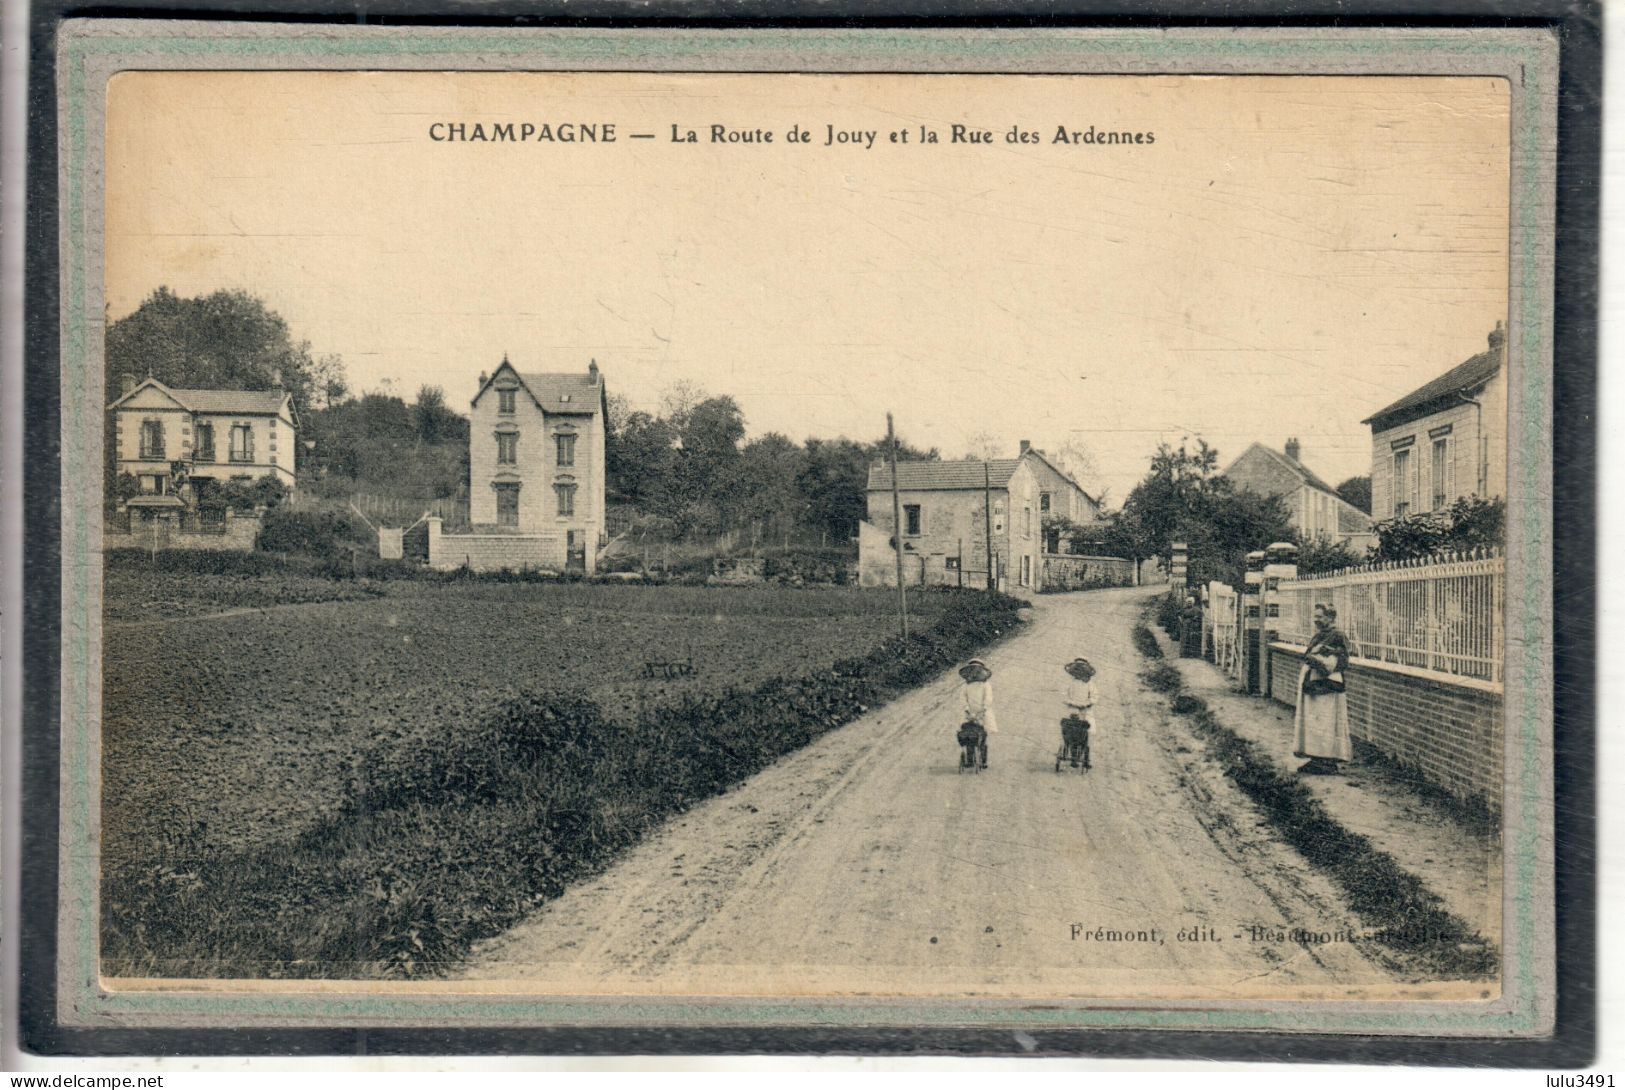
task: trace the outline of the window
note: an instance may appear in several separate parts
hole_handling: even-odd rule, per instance
[[[559,434],[555,436],[557,465],[561,467],[573,467],[575,463],[575,450],[576,436],[572,434]]]
[[[1025,587],[1030,585],[1031,577],[1031,557],[1027,555],[1023,555],[1021,559],[1020,580],[1020,585]]]
[[[230,432],[230,446],[229,457],[232,462],[248,463],[254,461],[254,453],[253,434],[251,426],[246,424],[233,425]]]
[[[1051,493],[1047,492],[1041,492],[1039,499],[1039,509],[1041,513],[1049,513],[1051,510]]]
[[[921,532],[921,505],[904,505],[903,510],[906,536],[919,536]]]
[[[1449,501],[1451,488],[1453,481],[1453,467],[1450,463],[1449,437],[1441,437],[1434,440],[1432,447],[1431,481],[1433,502],[1432,509],[1437,510],[1444,508]]]
[[[497,463],[503,465],[512,465],[517,463],[517,432],[504,432],[496,434],[497,444]]]
[[[500,389],[498,393],[499,405],[499,412],[503,414],[513,414],[516,410],[516,389]]]
[[[559,483],[554,486],[557,499],[557,513],[559,517],[570,517],[574,515],[574,499],[577,485],[570,483]]]
[[[1393,452],[1393,463],[1392,484],[1394,500],[1393,511],[1396,518],[1405,517],[1412,510],[1412,468],[1411,451],[1407,449]]]
[[[161,420],[146,420],[141,423],[140,440],[140,458],[144,460],[162,460],[165,456],[163,426]]]
[[[960,556],[946,556],[944,562],[946,571],[956,571],[960,570]]]
[[[164,494],[166,478],[162,475],[148,474],[142,474],[139,478],[141,493],[152,495]]]
[[[518,526],[519,494],[520,485],[516,483],[500,483],[493,486],[496,494],[497,525],[508,526]]]
[[[198,423],[196,430],[196,438],[194,456],[194,460],[198,462],[216,462],[214,439],[214,429],[212,423]]]
[[[1030,539],[1033,535],[1033,514],[1030,506],[1024,506],[1024,536]]]

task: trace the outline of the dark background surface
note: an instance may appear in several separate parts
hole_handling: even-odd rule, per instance
[[[1527,0],[1510,3],[1412,0],[1286,2],[1159,0],[1154,17],[1132,0],[880,0],[763,0],[650,0],[570,0],[568,18],[545,14],[563,3],[337,2],[330,0],[198,0],[159,7],[135,2],[85,5],[43,0],[31,11],[26,259],[24,657],[21,1043],[30,1053],[64,1055],[786,1054],[1004,1055],[1367,1063],[1548,1068],[1585,1066],[1595,1048],[1595,783],[1594,764],[1597,292],[1602,86],[1601,12],[1599,3]],[[1553,27],[1560,34],[1554,404],[1554,578],[1558,1031],[1543,1040],[1442,1039],[1174,1031],[1024,1030],[1022,1043],[1009,1029],[649,1028],[278,1030],[93,1030],[60,1026],[55,1019],[59,674],[59,298],[55,62],[57,26],[65,19],[93,16],[384,25],[726,27],[1331,27]]]

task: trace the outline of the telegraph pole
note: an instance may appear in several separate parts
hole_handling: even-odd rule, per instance
[[[909,634],[903,561],[903,532],[897,466],[897,450],[892,413],[887,413],[887,437],[892,489],[894,524],[894,549],[896,564],[900,629],[902,637],[906,640]]]
[[[987,590],[991,593],[996,591],[995,566],[991,519],[991,496],[990,473],[988,462],[984,459],[984,526],[986,538],[987,573]]]

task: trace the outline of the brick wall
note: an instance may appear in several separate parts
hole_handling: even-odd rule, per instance
[[[1503,698],[1500,693],[1431,676],[1421,676],[1352,662],[1346,676],[1351,735],[1455,797],[1480,802],[1498,813],[1503,785]],[[1295,704],[1299,662],[1298,649],[1272,644],[1270,692],[1275,699],[1290,706]]]
[[[566,543],[563,533],[519,534],[442,534],[439,519],[427,519],[429,567],[441,570],[454,570],[465,565],[476,571],[519,570],[527,569],[561,571],[566,567]],[[590,563],[592,552],[590,548],[587,555]]]

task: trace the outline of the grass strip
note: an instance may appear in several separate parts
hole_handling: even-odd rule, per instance
[[[1194,734],[1204,743],[1208,757],[1256,804],[1283,840],[1342,889],[1351,908],[1369,925],[1374,940],[1404,957],[1432,976],[1447,979],[1481,979],[1493,976],[1499,969],[1499,951],[1458,917],[1445,910],[1442,899],[1365,837],[1342,826],[1303,783],[1286,774],[1252,742],[1222,724],[1201,696],[1183,691],[1183,679],[1177,670],[1165,663],[1155,663],[1141,674],[1142,681],[1155,691],[1171,696],[1170,710],[1189,719]]]
[[[456,965],[476,940],[502,932],[575,880],[605,866],[662,821],[726,790],[784,755],[932,678],[1016,629],[1021,602],[1004,596],[963,591],[928,629],[799,677],[775,678],[755,687],[688,696],[648,711],[635,723],[616,723],[579,692],[528,692],[450,723],[432,739],[383,745],[357,759],[346,805],[296,838],[250,851],[223,853],[183,826],[154,857],[109,872],[102,885],[104,972],[116,976],[360,978],[433,975]]]

